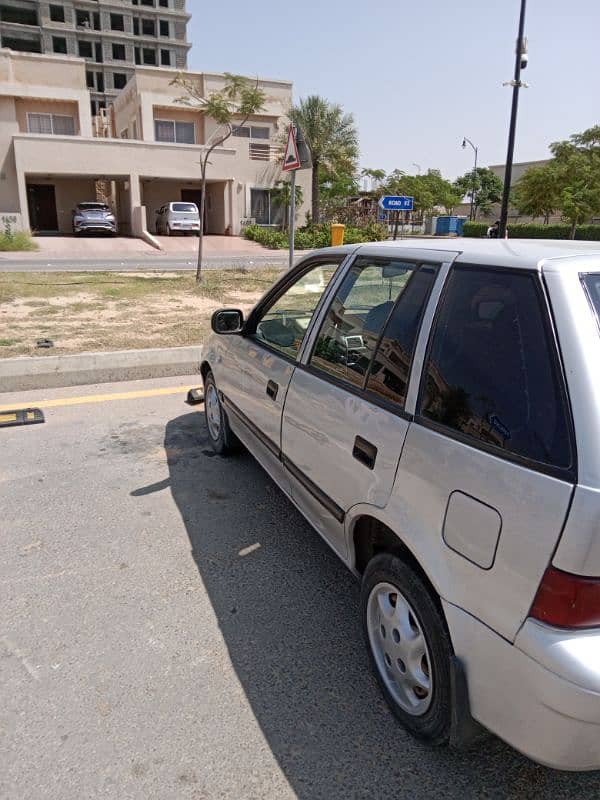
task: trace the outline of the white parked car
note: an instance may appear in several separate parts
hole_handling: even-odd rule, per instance
[[[314,253],[285,274],[244,320],[239,309],[218,310],[202,361],[207,429],[215,451],[225,453],[241,440],[343,561],[362,581],[361,620],[372,664],[383,693],[400,721],[415,735],[433,744],[465,743],[480,724],[541,764],[572,770],[600,769],[600,247],[583,243],[467,240],[414,241],[332,248]]]
[[[156,213],[156,233],[169,236],[179,233],[191,233],[199,235],[200,225],[200,219],[198,207],[195,203],[185,202],[173,202],[163,205]]]

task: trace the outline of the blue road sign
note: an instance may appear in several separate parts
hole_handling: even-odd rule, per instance
[[[387,214],[385,213],[381,213],[378,215],[378,219],[381,221],[385,221],[387,218]]]
[[[379,204],[382,209],[386,211],[412,211],[414,207],[414,198],[410,196],[382,196],[379,201]]]

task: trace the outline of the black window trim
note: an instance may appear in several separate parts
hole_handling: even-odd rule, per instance
[[[390,400],[369,389],[367,385],[371,372],[372,365],[379,350],[383,336],[393,314],[404,293],[403,291],[396,299],[378,337],[371,361],[361,386],[353,384],[311,364],[312,359],[317,342],[316,337],[307,358],[307,363],[298,365],[298,368],[333,385],[367,401],[373,405],[379,407],[408,421],[413,421],[413,415],[405,410],[405,406]],[[427,308],[443,262],[426,260],[416,260],[412,258],[402,259],[401,255],[372,257],[358,252],[349,265],[346,274],[357,262],[361,258],[367,258],[370,263],[385,262],[396,260],[414,264],[415,267],[407,285],[422,266],[432,267],[435,271],[435,276],[423,305],[419,319],[409,367],[409,384],[412,373],[414,357],[423,322],[425,312]],[[329,303],[325,317],[320,321],[323,325],[330,307]]]
[[[291,364],[299,366],[299,360],[302,350],[302,346],[296,356],[291,356],[255,336],[257,327],[264,312],[268,310],[289,288],[312,269],[320,264],[329,265],[338,263],[332,280],[333,280],[348,258],[349,254],[341,253],[328,255],[324,254],[311,256],[297,264],[276,282],[252,310],[244,325],[241,335],[252,340],[254,344],[282,358]],[[305,340],[309,335],[322,303],[331,286],[331,280],[320,298],[313,314],[313,318],[305,334]]]
[[[571,483],[577,484],[577,467],[578,463],[574,424],[563,359],[556,331],[555,322],[545,283],[539,270],[485,265],[467,262],[454,262],[448,271],[429,331],[428,340],[423,362],[415,411],[414,423],[472,448],[526,468]],[[433,340],[437,325],[450,285],[451,277],[456,270],[526,275],[534,278],[534,285],[542,314],[542,320],[548,341],[553,345],[552,364],[559,386],[559,393],[567,418],[567,429],[571,459],[571,464],[567,467],[558,467],[507,451],[492,444],[482,441],[423,416],[420,411],[425,390],[427,371]]]

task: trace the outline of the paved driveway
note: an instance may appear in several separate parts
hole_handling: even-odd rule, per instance
[[[368,671],[357,619],[358,585],[252,459],[244,453],[228,461],[211,455],[201,414],[184,405],[178,379],[44,392],[46,399],[174,387],[171,395],[65,405],[46,409],[46,425],[0,430],[1,549],[0,554],[0,797],[12,800],[39,800],[214,798],[288,800],[488,798],[599,798],[600,775],[556,773],[533,764],[491,736],[474,754],[427,749],[406,735],[387,710]],[[41,392],[20,397],[0,395],[0,403],[40,400]]]

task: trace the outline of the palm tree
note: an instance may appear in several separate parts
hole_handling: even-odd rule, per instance
[[[291,189],[291,184],[289,180],[280,180],[273,189],[270,190],[271,198],[273,202],[277,207],[281,207],[283,211],[282,229],[287,231],[290,214],[290,207],[292,194]],[[296,208],[302,205],[303,199],[303,192],[301,186],[295,185],[295,204]]]
[[[349,172],[355,170],[358,153],[358,134],[352,114],[343,112],[342,107],[316,95],[312,95],[304,99],[300,99],[299,104],[291,109],[290,116],[293,123],[298,125],[302,130],[312,158],[312,220],[317,224],[320,219],[320,180],[322,170],[332,175],[339,171]]]

